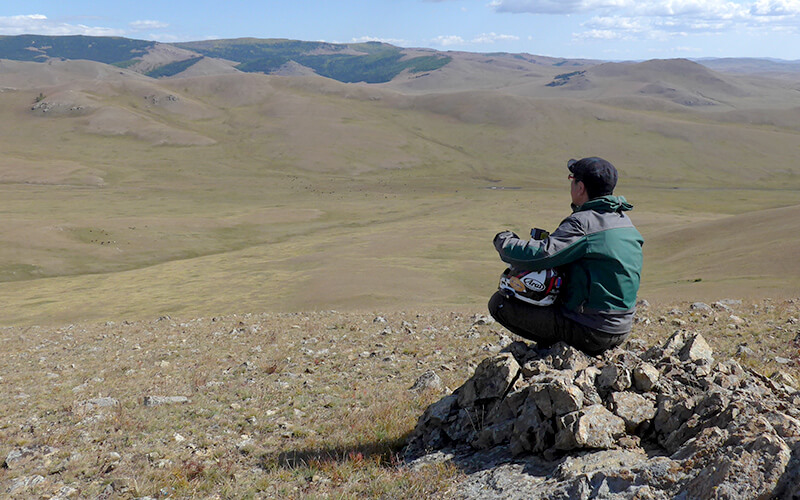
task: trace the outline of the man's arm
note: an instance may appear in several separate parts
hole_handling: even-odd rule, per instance
[[[559,267],[579,259],[585,254],[587,241],[585,232],[577,219],[568,216],[549,237],[543,240],[523,240],[509,230],[497,234],[494,239],[494,245],[502,260],[517,269],[534,271]]]

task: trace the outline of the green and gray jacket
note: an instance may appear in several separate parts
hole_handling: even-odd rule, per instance
[[[576,322],[599,331],[611,334],[622,334],[630,332],[643,262],[642,250],[643,238],[625,213],[634,207],[623,198],[609,195],[593,199],[574,210],[546,240],[522,240],[510,232],[498,234],[495,238],[495,245],[503,261],[518,270],[539,270],[557,268],[565,279],[560,291],[559,301],[566,317]]]

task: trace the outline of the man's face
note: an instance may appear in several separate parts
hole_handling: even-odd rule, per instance
[[[572,201],[573,205],[579,206],[583,204],[588,200],[588,196],[586,193],[585,186],[583,182],[576,179],[571,173],[568,177],[571,184],[570,189]]]

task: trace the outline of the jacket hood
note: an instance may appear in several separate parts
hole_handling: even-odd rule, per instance
[[[598,212],[621,212],[633,210],[633,205],[627,202],[624,196],[620,196],[606,195],[590,200],[579,207],[573,209],[573,212],[589,210],[594,210]]]

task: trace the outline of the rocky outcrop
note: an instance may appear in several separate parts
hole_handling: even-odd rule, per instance
[[[768,378],[731,360],[716,362],[709,344],[700,336],[680,331],[662,345],[645,350],[633,343],[594,359],[562,343],[541,351],[518,341],[479,364],[471,378],[451,394],[427,408],[408,441],[406,456],[413,466],[440,460],[453,461],[469,474],[453,494],[460,498],[800,498],[800,394],[791,375],[779,372]]]

